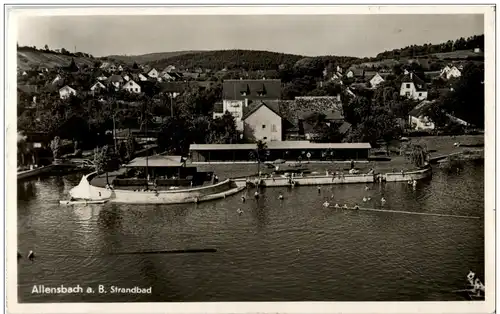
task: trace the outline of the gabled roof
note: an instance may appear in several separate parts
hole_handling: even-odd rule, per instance
[[[134,81],[135,80],[130,79],[130,80],[126,82],[123,86],[124,87],[128,85],[132,85],[130,84],[134,85],[134,84],[139,86],[141,85]]]
[[[436,102],[432,101],[425,100],[420,103],[412,110],[409,113],[410,116],[418,117],[422,115],[425,110],[426,110]]]
[[[102,88],[105,88],[104,84],[102,84],[102,83],[98,81],[99,82],[95,82],[97,83],[93,84],[91,88],[92,88],[97,85],[98,86]]]
[[[258,100],[281,99],[281,80],[269,79],[271,80],[225,80],[223,83],[223,99],[230,100],[243,100],[245,99]],[[263,95],[259,97],[259,93],[263,93]]]
[[[123,82],[123,78],[119,75],[113,75],[108,78],[108,81],[113,83],[116,82]]]
[[[273,102],[261,102],[259,103],[254,105],[250,107],[249,108],[249,109],[244,112],[242,117],[241,120],[245,120],[247,118],[259,109],[264,106],[271,110],[274,113],[281,118],[281,116],[279,113],[279,103]]]
[[[416,75],[413,73],[409,73],[407,74],[403,74],[400,79],[403,84],[413,82],[417,90],[417,91],[421,91],[426,90],[425,86],[426,88],[425,82]]]
[[[60,91],[64,89],[70,89],[76,92],[76,90],[68,85],[66,85],[59,89],[59,91]]]

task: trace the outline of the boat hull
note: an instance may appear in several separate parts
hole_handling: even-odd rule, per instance
[[[237,193],[245,189],[245,186],[238,185],[232,180],[228,179],[217,184],[203,187],[175,190],[164,190],[156,191],[152,190],[144,191],[138,191],[119,189],[110,189],[94,186],[90,184],[91,180],[95,173],[91,173],[83,178],[78,186],[74,187],[69,193],[73,195],[71,192],[76,191],[81,195],[85,194],[89,196],[80,196],[79,198],[91,199],[95,201],[100,201],[104,200],[115,203],[136,204],[171,204],[194,203],[224,198]]]
[[[85,204],[83,205],[92,204],[103,204],[107,202],[109,200],[91,200],[87,201],[83,200],[74,201],[68,200],[61,200],[59,203],[62,205],[70,205]]]

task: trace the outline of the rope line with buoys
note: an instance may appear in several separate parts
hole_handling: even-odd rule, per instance
[[[371,211],[381,212],[398,213],[406,214],[421,215],[432,216],[447,217],[460,218],[475,219],[479,219],[482,217],[474,216],[455,215],[449,214],[428,213],[418,212],[401,211],[395,210],[379,209],[371,208],[360,208],[356,210]]]

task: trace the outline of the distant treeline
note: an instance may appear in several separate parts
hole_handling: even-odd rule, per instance
[[[296,64],[300,60],[311,58],[299,55],[280,53],[265,51],[243,50],[220,50],[218,51],[208,51],[189,53],[160,60],[151,62],[151,65],[160,69],[170,65],[174,65],[180,68],[184,68],[193,69],[198,68],[216,70],[226,69],[227,70],[241,69],[247,71],[270,70],[279,70],[284,67],[290,67]],[[346,64],[358,58],[352,57],[322,56],[312,58],[323,64],[333,63],[339,65]]]
[[[463,50],[472,50],[476,48],[484,49],[484,35],[476,35],[466,38],[460,38],[454,41],[450,39],[446,42],[438,44],[429,44],[408,46],[401,49],[396,49],[380,53],[371,61],[376,61],[384,59],[395,58],[408,58],[438,53],[445,53]]]
[[[78,52],[72,53],[65,49],[66,48],[62,48],[59,50],[50,50],[48,46],[46,44],[43,49],[39,49],[38,50],[36,46],[17,46],[17,51],[34,52],[46,53],[53,54],[69,56],[74,57],[79,57],[94,58],[94,56],[88,53]]]

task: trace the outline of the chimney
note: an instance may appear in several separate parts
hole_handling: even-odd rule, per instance
[[[413,79],[413,73],[410,73],[410,79]]]

